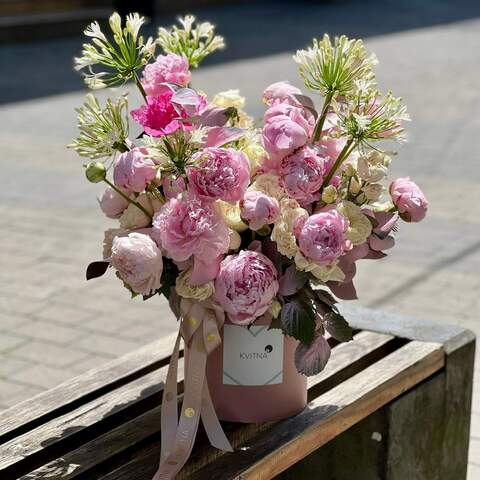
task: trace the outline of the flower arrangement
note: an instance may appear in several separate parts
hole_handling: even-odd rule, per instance
[[[85,82],[92,89],[122,85],[133,80],[143,97],[143,104],[128,112],[127,95],[106,102],[104,108],[91,93],[78,112],[79,135],[70,146],[90,161],[84,165],[88,181],[107,184],[99,202],[104,214],[119,224],[105,232],[102,261],[92,263],[87,270],[87,279],[100,276],[111,268],[134,297],[140,295],[146,300],[160,294],[168,298],[173,311],[181,321],[181,334],[187,346],[198,333],[206,356],[218,343],[218,333],[224,321],[249,327],[260,319],[299,341],[294,360],[300,374],[315,375],[325,367],[330,355],[328,335],[341,342],[352,340],[352,331],[336,306],[337,299],[348,300],[357,298],[353,282],[357,260],[385,258],[385,251],[393,247],[398,221],[417,222],[424,218],[428,204],[420,188],[406,176],[385,185],[391,158],[382,145],[387,141],[404,141],[404,122],[410,119],[400,98],[379,92],[374,76],[375,56],[367,53],[361,40],[325,36],[294,56],[306,88],[323,100],[321,107],[299,89],[284,81],[267,86],[262,97],[266,107],[263,122],[257,123],[244,110],[245,100],[236,89],[223,92],[210,99],[192,86],[192,73],[206,56],[225,45],[209,23],[195,24],[195,19],[189,15],[170,29],[160,29],[156,40],[138,35],[144,19],[135,14],[127,16],[124,27],[118,13],[109,18],[113,40],[108,39],[95,21],[84,31],[91,39],[75,62],[76,69],[86,71]],[[129,117],[141,132],[134,140],[129,140]],[[162,457],[164,466],[168,457],[167,451]],[[164,52],[155,57],[157,46]]]

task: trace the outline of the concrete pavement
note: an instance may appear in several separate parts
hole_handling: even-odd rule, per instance
[[[36,56],[42,50],[38,44],[3,47],[0,51],[2,66],[14,61],[16,78],[1,75],[2,93],[0,111],[1,126],[0,224],[0,409],[8,406],[176,329],[176,323],[162,299],[132,300],[112,274],[87,283],[84,279],[85,265],[101,256],[103,230],[113,223],[102,216],[94,199],[99,190],[84,180],[82,161],[64,147],[76,133],[73,109],[82,102],[83,91],[73,89],[70,73],[49,77],[44,65],[39,68],[43,75],[29,68],[32,60],[54,62],[55,50]],[[472,19],[431,25],[424,21],[418,29],[371,29],[366,44],[379,58],[379,82],[405,98],[413,120],[409,128],[410,142],[400,150],[392,165],[393,176],[410,175],[425,190],[431,205],[429,217],[419,225],[402,225],[397,236],[397,246],[383,262],[360,262],[357,283],[360,304],[442,322],[457,323],[480,333],[479,319],[480,263],[480,198],[477,138],[480,131],[480,98],[478,82],[480,71],[480,12],[471,10]],[[239,54],[203,68],[194,77],[195,85],[210,94],[237,86],[248,99],[247,110],[259,117],[264,109],[259,99],[265,85],[285,78],[301,86],[289,52],[270,48],[253,52],[251,59]],[[471,449],[470,479],[480,478],[480,372],[477,362]],[[324,33],[326,18],[334,19],[332,31],[342,31],[342,19],[332,13],[333,6],[308,3],[297,19],[307,18],[309,33],[318,21],[318,34]],[[281,17],[282,25],[291,25],[286,33],[292,49],[305,43],[302,26]],[[285,6],[291,14],[296,8],[287,2],[279,2],[276,7],[267,2],[251,12],[255,20]],[[66,62],[79,39],[53,42],[60,62]],[[233,51],[239,51],[245,41],[238,31],[232,32]],[[211,10],[220,20],[238,11],[238,6],[226,11]],[[350,13],[344,20],[348,34],[354,19]],[[274,34],[271,21],[264,31]],[[39,86],[28,87],[29,76]],[[50,96],[57,85],[62,94]],[[445,10],[447,3],[438,2]]]

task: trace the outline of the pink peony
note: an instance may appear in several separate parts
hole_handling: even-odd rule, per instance
[[[222,255],[227,252],[230,240],[228,228],[213,204],[201,202],[198,198],[171,198],[154,217],[153,222],[152,236],[165,251],[170,258],[177,262],[183,262],[193,256],[194,268],[189,281],[193,284],[201,284],[213,279],[218,272],[219,264]]]
[[[161,83],[168,82],[184,86],[189,84],[191,77],[188,60],[184,57],[176,54],[159,55],[155,62],[147,65],[146,66],[143,73],[142,85],[147,95],[152,96],[160,95],[165,90]]]
[[[259,191],[247,191],[240,203],[241,211],[241,217],[248,221],[250,229],[257,230],[265,225],[274,223],[280,212],[279,204],[277,200]]]
[[[302,94],[301,90],[286,81],[282,81],[271,84],[264,90],[263,97],[263,101],[268,105],[273,105],[277,103],[289,103],[293,105],[300,105],[299,101],[295,99],[294,95],[298,95]]]
[[[236,255],[230,255],[222,261],[219,274],[215,281],[215,297],[227,314],[231,322],[242,325],[249,324],[267,311],[278,291],[279,285],[277,278],[277,272],[272,262],[265,255],[254,251],[244,250]]]
[[[333,264],[345,251],[350,250],[351,244],[345,237],[345,233],[348,227],[348,222],[335,208],[330,210],[315,214],[309,217],[304,224],[298,236],[299,246],[301,253],[308,259],[321,266]]]
[[[262,132],[262,143],[269,156],[271,164],[276,165],[284,158],[292,153],[297,149],[305,145],[308,139],[308,124],[303,117],[294,120],[288,116],[284,115],[279,115],[271,118],[265,123]]]
[[[310,203],[319,198],[319,190],[324,180],[326,159],[320,156],[318,149],[306,146],[282,160],[279,171],[281,182],[283,186],[289,195],[297,200],[303,205]]]
[[[103,193],[99,201],[101,209],[106,216],[113,219],[118,219],[127,207],[129,202],[112,188],[108,186]]]
[[[227,201],[238,201],[243,197],[250,180],[250,171],[248,158],[243,153],[233,149],[215,148],[206,148],[193,156],[193,161],[195,165],[187,169],[187,175],[189,182],[189,189],[194,195],[203,200],[208,201],[220,199]]]
[[[392,182],[389,189],[394,204],[397,208],[402,219],[408,222],[419,222],[425,217],[428,207],[428,201],[419,187],[408,177],[404,178],[400,178]]]
[[[117,271],[122,280],[136,293],[144,295],[149,295],[161,287],[161,278],[163,267],[162,253],[153,240],[147,235],[139,233],[131,233],[126,236],[116,236],[113,241],[110,262]]]
[[[157,171],[154,162],[150,159],[145,157],[140,149],[135,148],[127,152],[122,153],[118,158],[115,163],[113,175],[114,182],[116,186],[130,192],[142,192],[146,187],[155,177]]]
[[[134,120],[142,126],[147,134],[156,137],[168,135],[182,128],[181,118],[186,115],[179,114],[175,108],[175,105],[170,101],[173,94],[171,90],[166,90],[159,96],[151,96],[147,97],[147,104],[135,110],[131,110],[131,115]]]
[[[283,115],[289,117],[294,122],[303,127],[310,137],[313,133],[315,126],[315,118],[309,111],[287,103],[280,103],[274,105],[267,109],[264,115],[264,121],[267,122],[276,117]]]

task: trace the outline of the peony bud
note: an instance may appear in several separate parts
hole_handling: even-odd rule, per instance
[[[99,162],[91,162],[86,165],[85,175],[87,179],[92,183],[98,183],[106,179],[106,169],[103,163]]]

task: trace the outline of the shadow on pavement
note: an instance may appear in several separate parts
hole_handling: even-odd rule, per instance
[[[286,51],[292,51],[309,43],[312,37],[321,35],[325,32],[336,34],[344,33],[353,37],[366,37],[466,20],[480,16],[480,2],[476,0],[384,0],[332,0],[328,1],[314,0],[271,0],[254,2],[240,2],[227,6],[219,6],[192,10],[200,20],[209,20],[218,25],[218,31],[226,37],[228,48],[210,59],[204,64],[213,64],[240,59],[269,55]],[[0,47],[0,57],[3,73],[0,77],[0,104],[26,100],[49,95],[79,90],[82,86],[81,78],[72,69],[72,57],[80,52],[83,37],[74,33],[73,37],[26,44],[6,45]],[[174,15],[165,15],[160,18],[155,18],[147,28],[154,35],[157,25],[170,25],[174,19]]]

